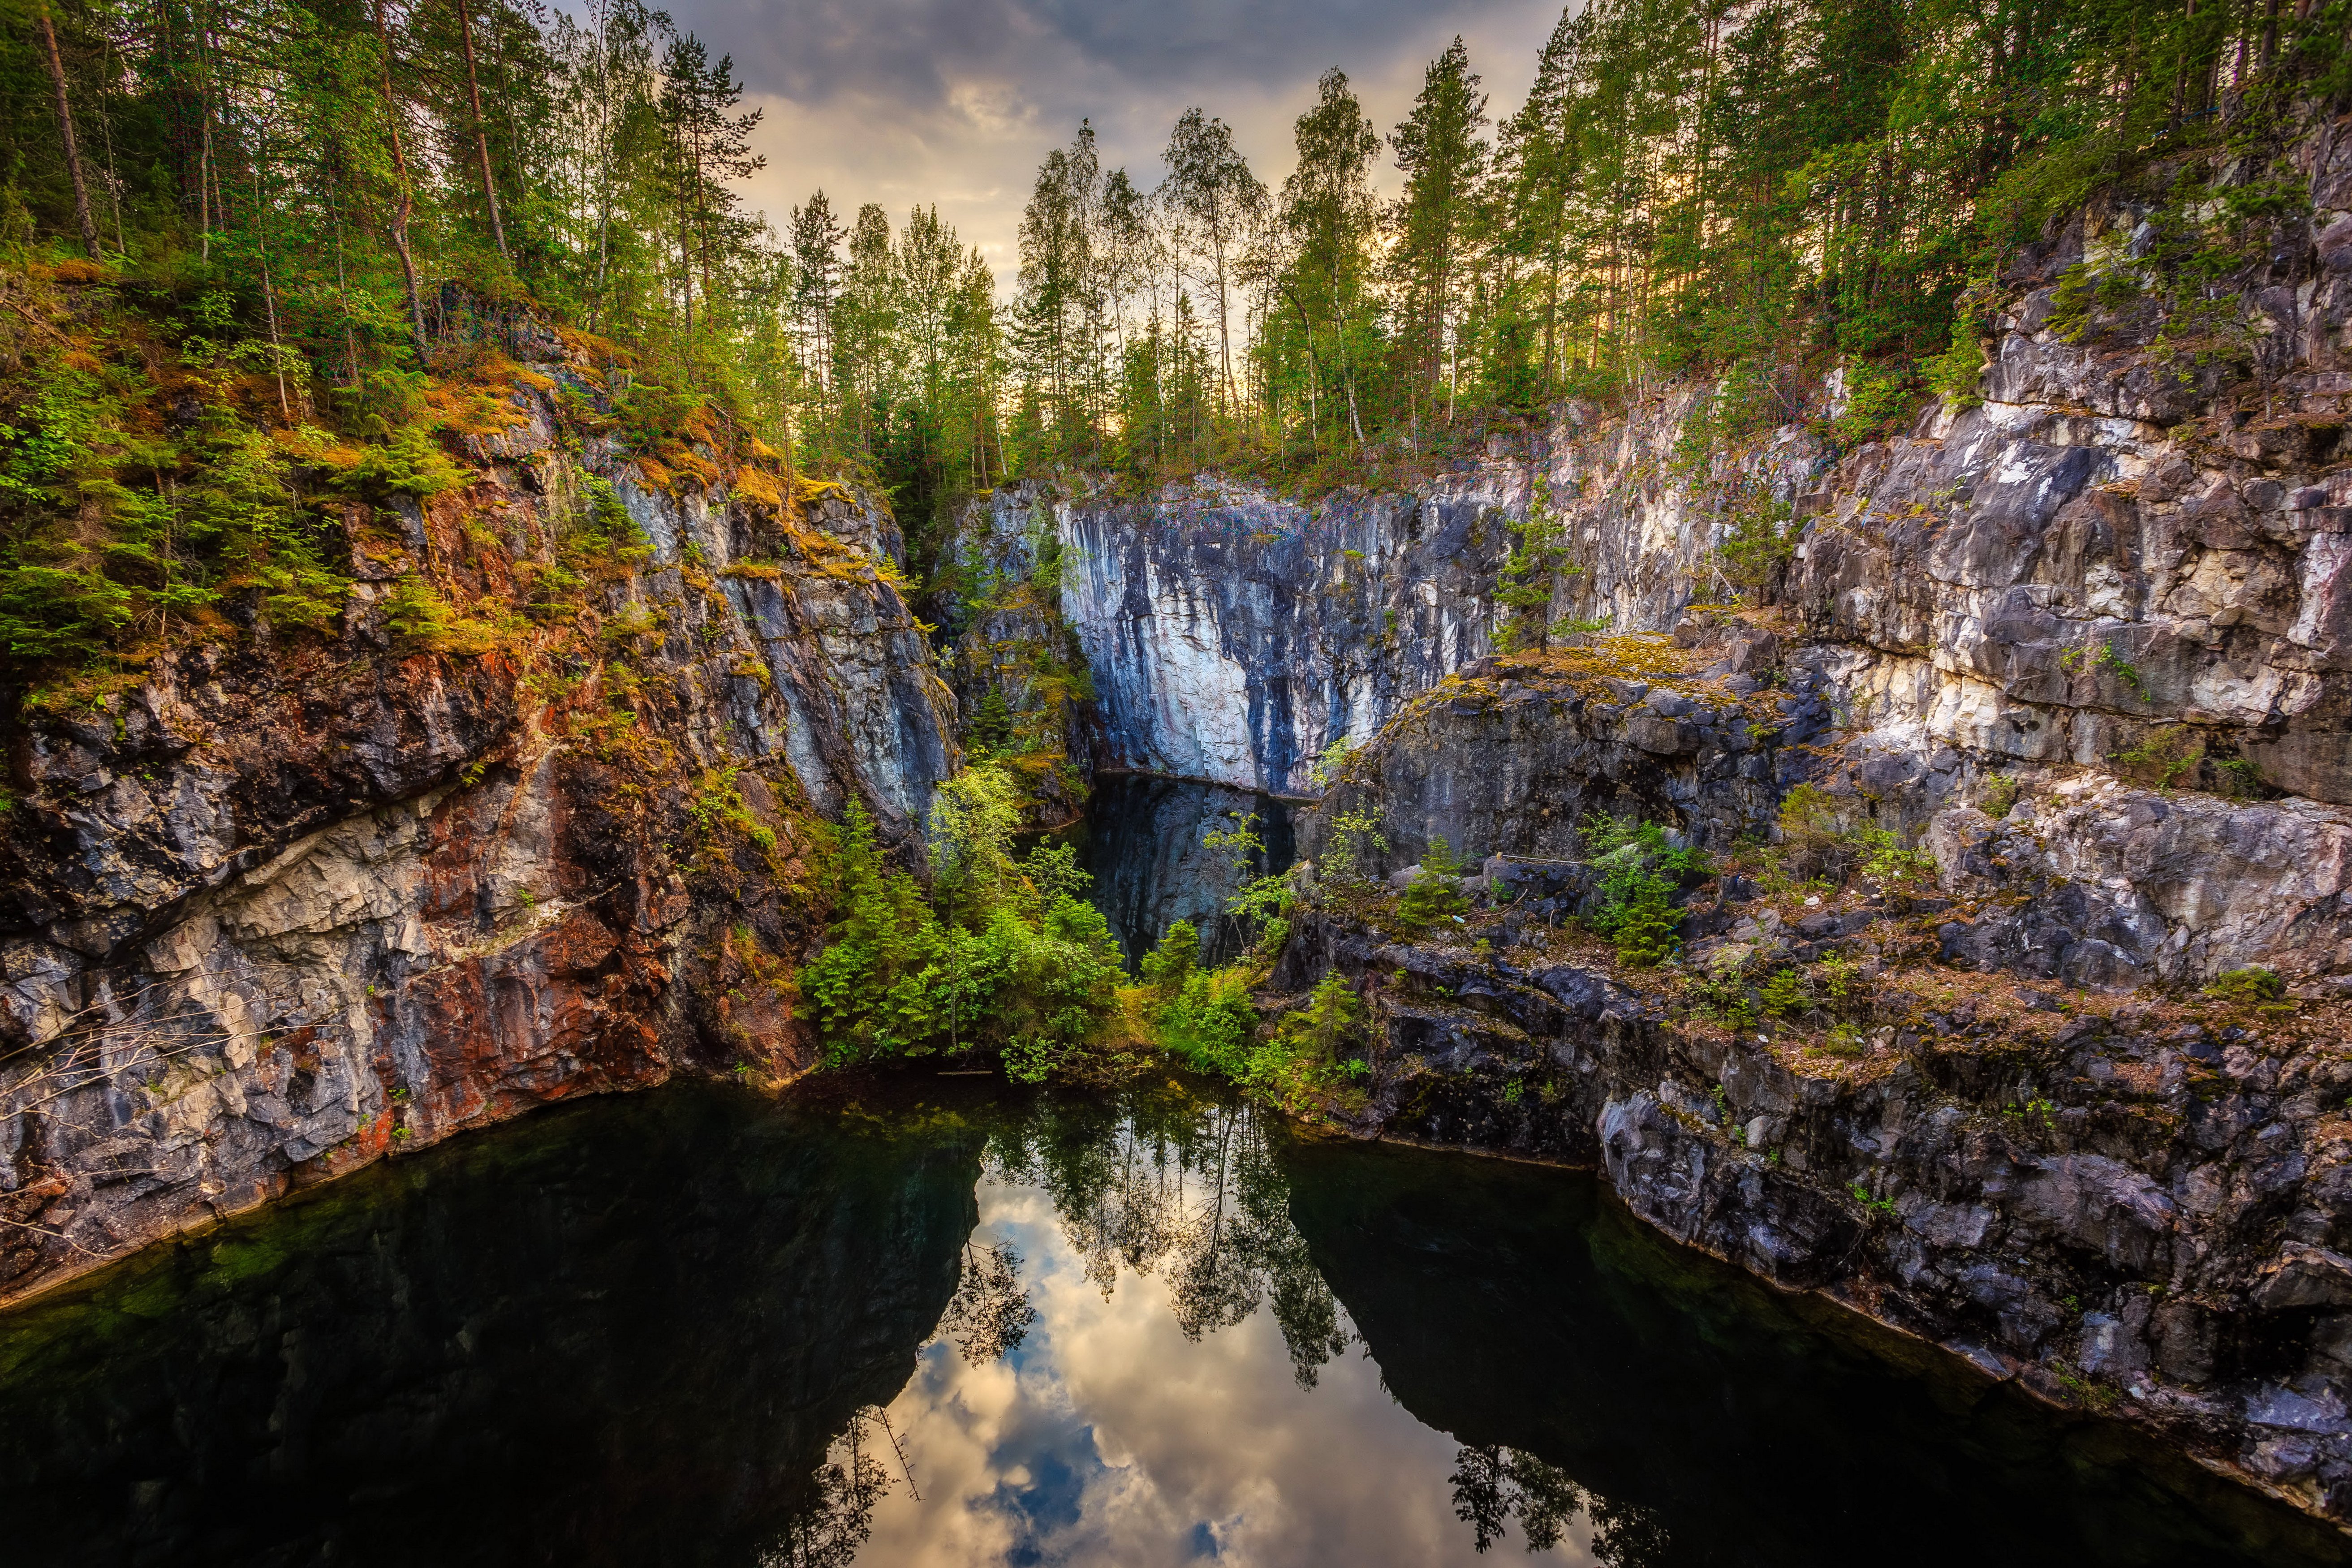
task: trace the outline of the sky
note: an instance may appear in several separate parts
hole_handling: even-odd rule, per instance
[[[1291,124],[1312,103],[1317,78],[1335,64],[1349,74],[1375,124],[1385,133],[1408,111],[1427,63],[1461,33],[1500,118],[1524,97],[1540,47],[1560,15],[1554,0],[670,0],[674,20],[732,58],[748,104],[764,111],[754,142],[769,164],[749,183],[748,195],[781,232],[791,208],[822,187],[845,220],[866,201],[884,205],[897,228],[911,205],[935,204],[1009,288],[1017,267],[1018,219],[1041,159],[1092,119],[1106,170],[1124,164],[1139,185],[1157,184],[1170,127],[1189,105],[1225,120],[1261,180],[1276,188],[1293,163]],[[1384,187],[1398,182],[1391,163],[1382,162]]]

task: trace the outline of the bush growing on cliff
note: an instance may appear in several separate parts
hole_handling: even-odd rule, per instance
[[[1597,906],[1590,919],[1594,928],[1613,940],[1620,961],[1636,967],[1662,963],[1675,951],[1682,911],[1673,902],[1683,879],[1704,871],[1705,857],[1695,847],[1669,845],[1662,824],[1619,820],[1596,812],[1586,819],[1582,830],[1588,858],[1600,874]]]
[[[1310,782],[1318,791],[1328,790],[1342,773],[1349,757],[1356,749],[1356,743],[1349,735],[1341,734],[1331,741],[1309,768]]]
[[[1227,813],[1228,827],[1210,829],[1203,837],[1204,846],[1228,858],[1237,881],[1236,890],[1224,900],[1228,916],[1239,922],[1257,956],[1269,960],[1287,935],[1289,914],[1296,898],[1289,874],[1261,872],[1256,868],[1265,863],[1265,846],[1257,832],[1256,814]]]
[[[929,834],[936,906],[908,870],[889,868],[877,845],[872,817],[854,801],[833,836],[829,887],[835,914],[824,949],[803,972],[802,989],[816,1004],[827,1059],[835,1065],[947,1051],[995,1054],[1013,1076],[1032,1079],[1081,1068],[1109,1035],[1123,973],[1115,940],[1102,914],[1081,897],[1088,879],[1068,846],[1043,846],[1016,857],[1010,842],[1018,816],[1010,784],[994,769],[980,767],[940,786]]]
[[[1322,879],[1339,889],[1347,889],[1367,886],[1377,868],[1378,859],[1389,847],[1380,830],[1383,816],[1381,807],[1376,805],[1339,813],[1328,833],[1319,870]]]
[[[1192,972],[1183,982],[1177,994],[1157,1011],[1154,1021],[1161,1047],[1193,1070],[1237,1079],[1246,1075],[1258,1017],[1249,994],[1249,975],[1237,965],[1224,969]]]
[[[1560,517],[1549,506],[1549,479],[1541,468],[1537,469],[1528,518],[1507,524],[1513,546],[1499,576],[1495,598],[1510,616],[1496,630],[1494,642],[1498,652],[1542,651],[1552,631],[1549,612],[1562,577],[1580,575],[1581,570],[1570,563],[1567,531]]]
[[[1306,1006],[1286,1019],[1279,1037],[1285,1043],[1302,1049],[1316,1064],[1336,1066],[1360,1032],[1362,1006],[1354,990],[1336,969],[1328,969],[1313,991]]]
[[[1797,531],[1789,526],[1794,510],[1790,503],[1774,500],[1762,483],[1752,481],[1739,489],[1716,554],[1717,573],[1752,602],[1759,602],[1773,578],[1794,555]]]
[[[1443,836],[1433,836],[1423,855],[1420,872],[1398,898],[1397,921],[1410,934],[1420,935],[1434,923],[1456,921],[1468,910],[1468,900],[1460,889],[1463,865]]]
[[[1270,1035],[1264,1032],[1250,994],[1252,973],[1244,964],[1192,973],[1177,995],[1157,1007],[1152,1021],[1161,1047],[1191,1069],[1226,1079],[1247,1093],[1294,1113],[1307,1109],[1318,1093],[1347,1087],[1363,1073],[1363,1063],[1348,1061],[1346,1051],[1361,1035],[1362,1005],[1350,986],[1336,971],[1328,971],[1303,1007],[1286,1016]]]
[[[1173,922],[1152,951],[1143,956],[1139,965],[1143,984],[1154,994],[1166,1000],[1179,995],[1198,964],[1201,945],[1198,929],[1188,920]]]

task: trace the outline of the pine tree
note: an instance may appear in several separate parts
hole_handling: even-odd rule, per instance
[[[675,212],[679,266],[679,300],[687,342],[694,338],[693,305],[698,286],[705,300],[712,296],[715,265],[721,245],[730,239],[741,198],[729,182],[743,180],[765,165],[765,157],[750,152],[749,137],[762,115],[759,109],[739,115],[730,112],[741,99],[742,86],[733,79],[731,55],[711,63],[706,47],[692,33],[673,38],[661,62],[662,87],[656,110],[666,143],[667,192]]]
[[[1284,185],[1281,208],[1295,256],[1276,287],[1295,314],[1313,374],[1309,386],[1310,426],[1319,431],[1318,407],[1325,388],[1344,404],[1348,430],[1360,452],[1366,443],[1360,371],[1370,347],[1374,307],[1367,293],[1374,264],[1370,246],[1381,214],[1369,181],[1381,142],[1342,73],[1335,68],[1318,79],[1318,104],[1296,121],[1297,169]]]
[[[1465,46],[1459,35],[1428,69],[1412,114],[1391,132],[1391,143],[1407,184],[1392,213],[1397,239],[1392,262],[1402,302],[1406,349],[1433,402],[1442,390],[1450,417],[1459,388],[1462,348],[1459,319],[1490,149],[1479,133],[1487,122],[1479,77],[1470,69]]]

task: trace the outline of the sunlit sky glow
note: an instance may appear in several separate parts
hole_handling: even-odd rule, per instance
[[[1276,187],[1292,165],[1291,123],[1312,100],[1316,78],[1334,64],[1349,73],[1375,123],[1385,132],[1407,111],[1426,64],[1460,32],[1499,114],[1523,98],[1539,48],[1560,14],[1551,0],[684,0],[668,7],[678,24],[733,58],[749,102],[765,111],[755,142],[769,164],[750,184],[751,199],[780,230],[791,207],[821,186],[845,217],[866,201],[882,203],[897,226],[912,205],[935,203],[1009,286],[1017,267],[1017,222],[1041,158],[1091,117],[1108,168],[1125,164],[1140,185],[1156,184],[1170,126],[1192,104],[1227,121],[1260,178]]]

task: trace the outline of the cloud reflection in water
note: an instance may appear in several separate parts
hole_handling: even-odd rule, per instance
[[[1247,1110],[1219,1113],[1207,1139],[1184,1152],[1122,1131],[1110,1169],[1076,1175],[993,1157],[980,1190],[976,1247],[1012,1247],[1039,1320],[1002,1360],[969,1362],[947,1338],[926,1347],[916,1375],[886,1413],[905,1443],[919,1500],[899,1480],[875,1509],[865,1563],[923,1564],[1443,1563],[1478,1562],[1476,1533],[1457,1513],[1457,1444],[1417,1422],[1391,1397],[1289,1228],[1279,1180],[1247,1180],[1266,1152]],[[1535,1562],[1588,1562],[1580,1523]],[[1509,1530],[1510,1556],[1521,1559],[1524,1536]]]

